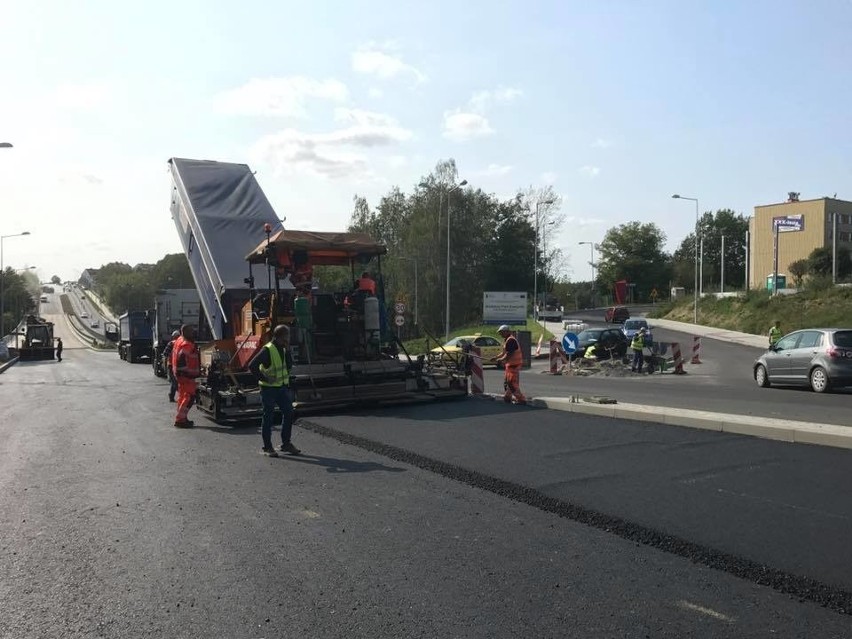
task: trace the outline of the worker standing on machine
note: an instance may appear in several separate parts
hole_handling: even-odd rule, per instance
[[[376,294],[376,283],[374,279],[373,280],[368,271],[364,271],[358,281],[357,286],[358,291],[365,291],[374,297]]]
[[[188,413],[195,400],[197,385],[196,379],[200,376],[200,360],[198,350],[195,341],[195,333],[193,325],[182,325],[181,330],[181,336],[175,340],[171,356],[172,360],[172,368],[177,379],[178,399],[177,414],[173,425],[178,428],[187,428],[192,427],[194,423],[188,419]]]
[[[248,364],[248,368],[258,380],[263,408],[261,427],[263,444],[262,452],[271,457],[279,457],[271,442],[272,424],[276,406],[281,410],[282,416],[281,432],[282,442],[279,450],[294,455],[299,455],[301,451],[291,442],[293,420],[294,416],[293,401],[290,385],[290,374],[293,364],[292,356],[288,349],[290,334],[289,326],[281,324],[275,327],[272,333],[272,340],[267,343]]]

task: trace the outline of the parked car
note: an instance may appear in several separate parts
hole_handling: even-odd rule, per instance
[[[646,344],[649,344],[653,342],[653,338],[651,328],[646,319],[637,318],[635,319],[627,319],[623,324],[621,329],[628,341],[632,340],[635,335],[643,328],[646,330]]]
[[[81,311],[80,317],[83,319],[88,319],[89,316],[87,312],[83,311],[82,313]]]
[[[489,360],[497,357],[502,351],[503,346],[501,341],[491,336],[484,336],[480,334],[474,334],[475,335],[459,336],[453,338],[444,344],[443,347],[437,347],[431,350],[432,355],[441,359],[455,358],[461,353],[465,343],[478,347],[480,350],[483,365],[497,365]]]
[[[605,321],[608,323],[612,323],[621,324],[625,321],[630,318],[629,308],[623,306],[615,306],[607,309],[605,313]]]
[[[584,330],[578,334],[578,349],[574,354],[575,357],[582,357],[587,347],[593,343],[597,343],[601,348],[596,349],[596,354],[599,359],[605,359],[609,358],[610,350],[616,356],[620,357],[626,354],[628,346],[628,341],[623,332],[618,328],[593,328]]]
[[[809,386],[815,392],[820,393],[828,391],[833,388],[852,385],[852,329],[829,328],[825,329],[806,329],[793,332],[783,337],[754,362],[753,373],[755,381],[763,388],[774,384],[783,385]]]
[[[95,319],[91,321],[90,326],[93,328],[99,328],[99,321],[96,319]]]

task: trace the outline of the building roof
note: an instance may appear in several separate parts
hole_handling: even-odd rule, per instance
[[[792,204],[796,204],[820,201],[827,201],[842,202],[846,204],[852,205],[852,202],[836,198],[826,197],[822,197],[820,198],[815,198],[804,200],[798,200],[793,202],[787,201],[776,203],[760,205],[755,205],[754,209],[761,208],[773,206],[778,206]]]

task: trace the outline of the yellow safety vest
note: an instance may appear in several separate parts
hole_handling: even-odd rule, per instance
[[[642,350],[645,345],[645,340],[644,336],[637,333],[634,337],[631,342],[630,348],[633,350]]]
[[[281,355],[273,342],[269,342],[264,346],[269,352],[271,364],[268,368],[263,365],[259,365],[260,372],[268,377],[271,377],[272,381],[267,381],[263,378],[258,382],[260,386],[269,387],[281,387],[289,383],[289,371],[286,366],[286,361]]]
[[[774,345],[778,341],[779,341],[782,336],[782,332],[778,327],[772,326],[769,331],[769,339],[770,345]]]
[[[584,355],[584,359],[596,359],[596,344],[591,344],[585,351]]]

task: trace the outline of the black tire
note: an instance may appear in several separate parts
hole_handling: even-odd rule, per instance
[[[756,381],[760,387],[765,388],[770,386],[770,382],[766,368],[763,365],[759,365],[755,368],[754,375]]]
[[[811,371],[809,377],[810,388],[816,393],[824,393],[829,391],[831,387],[830,379],[826,370],[820,366],[816,366]]]

